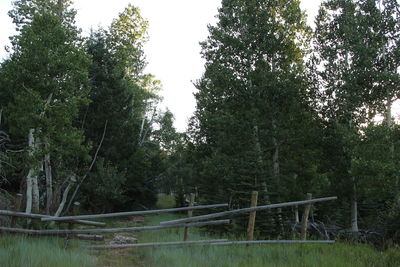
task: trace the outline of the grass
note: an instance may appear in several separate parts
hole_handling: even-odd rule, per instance
[[[340,267],[345,266],[353,267],[362,266],[400,266],[400,253],[399,249],[394,248],[384,252],[378,251],[366,245],[362,245],[354,246],[350,244],[342,243],[338,243],[333,245],[317,245],[313,244],[293,245],[264,245],[242,246],[220,247],[202,246],[186,247],[163,247],[139,249],[136,250],[137,256],[141,258],[144,266],[175,266],[173,267],[188,266],[194,267],[199,266],[203,267],[214,266],[239,266],[289,266],[287,267],[296,266],[336,266]],[[168,229],[161,231],[153,231],[143,232],[139,234],[139,242],[155,242],[182,241],[183,233],[183,229]],[[173,214],[161,214],[163,215],[149,216],[146,220],[148,225],[158,225],[160,221],[172,220],[184,216]],[[190,240],[212,239],[210,237],[204,236],[195,228],[190,230]],[[172,203],[171,197],[163,195],[159,198],[159,202]]]
[[[343,243],[338,243],[333,245],[315,245],[311,244],[301,245],[265,245],[241,246],[219,247],[204,246],[184,247],[168,247],[148,248],[136,250],[145,263],[145,266],[174,266],[178,267],[183,266],[199,267],[218,266],[290,266],[336,266],[347,266],[351,267],[364,266],[400,266],[400,250],[394,249],[384,252],[380,252],[366,245],[361,245],[355,246]],[[140,242],[151,242],[182,241],[183,229],[169,229],[164,231],[156,231],[142,233],[140,236]],[[173,215],[160,215],[148,217],[150,224],[157,224],[162,220],[173,219],[177,217]],[[191,229],[190,240],[210,239],[210,237],[205,237]]]
[[[1,236],[0,241],[0,266],[41,266],[45,267],[50,266],[108,266],[113,267],[132,266],[181,267],[236,266],[294,266],[324,266],[353,267],[362,266],[391,267],[400,266],[400,250],[396,247],[383,252],[378,251],[366,245],[355,246],[344,243],[339,243],[332,245],[263,245],[220,247],[203,246],[142,248],[118,250],[83,250],[79,248],[86,243],[74,241],[68,245],[68,249],[64,249],[64,240],[53,238],[27,238],[12,236]],[[136,233],[121,233],[121,235],[137,237],[140,243],[153,242],[182,241],[183,237],[183,229],[167,229],[156,231],[147,231]],[[128,218],[126,219],[104,219],[109,227],[141,226],[140,218]],[[145,225],[158,225],[160,221],[175,219],[186,216],[183,214],[160,214],[162,215],[146,216]],[[172,196],[161,195],[156,208],[169,208],[174,206],[174,200]],[[200,233],[197,228],[190,228],[189,240],[215,239],[215,237],[206,236]],[[112,239],[114,235],[106,235],[106,242]]]
[[[65,249],[64,239],[54,238],[30,238],[19,236],[4,235],[0,237],[0,266],[9,267],[45,267],[49,266],[60,267],[72,267],[97,266],[96,260],[87,253],[79,249],[80,244],[75,242],[68,243],[68,249]]]

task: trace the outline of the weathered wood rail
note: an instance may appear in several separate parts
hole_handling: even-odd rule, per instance
[[[243,245],[251,245],[282,244],[333,244],[336,242],[333,240],[255,240],[253,241],[231,241],[216,243],[212,243],[209,245],[216,246],[224,246]]]
[[[262,245],[285,244],[333,244],[336,242],[333,240],[267,240],[245,241],[229,241],[226,239],[218,239],[216,240],[210,240],[188,241],[166,242],[143,243],[135,244],[124,244],[102,245],[97,245],[87,247],[93,249],[120,249],[133,248],[150,247],[173,246],[192,246],[197,245],[224,246],[250,245]]]
[[[50,218],[48,219],[54,218],[58,218],[46,215],[29,213],[14,211],[4,210],[0,210],[0,216],[4,216],[19,217],[35,219],[39,219]],[[79,224],[93,226],[102,227],[106,225],[106,224],[102,222],[98,222],[83,220],[79,220],[69,219],[71,220],[67,220],[67,222],[71,222],[75,224]]]
[[[156,210],[134,211],[128,212],[108,213],[104,214],[84,215],[74,216],[52,217],[45,217],[40,220],[44,221],[64,221],[75,220],[90,219],[103,218],[114,217],[133,216],[146,215],[155,214],[170,213],[180,211],[196,210],[214,208],[228,207],[229,205],[227,203],[225,204],[202,205],[187,207],[180,208],[164,209]]]
[[[151,247],[172,246],[187,246],[200,245],[204,245],[212,243],[226,242],[229,240],[225,239],[217,239],[215,240],[207,240],[187,241],[165,242],[144,243],[130,244],[122,244],[102,245],[98,245],[90,246],[87,248],[94,249],[121,249],[130,248]]]
[[[308,200],[299,201],[280,203],[267,205],[240,209],[233,210],[215,213],[187,218],[175,220],[160,222],[161,225],[179,224],[184,223],[194,222],[204,220],[216,218],[232,215],[243,213],[253,212],[258,211],[269,209],[284,207],[292,206],[309,204],[326,201],[335,200],[338,198],[334,196],[332,197],[319,198]]]
[[[191,199],[189,207],[167,209],[123,212],[76,216],[76,211],[73,216],[56,217],[46,215],[26,213],[16,211],[0,210],[0,215],[6,216],[19,217],[38,219],[42,221],[56,221],[69,223],[69,229],[61,230],[35,230],[10,227],[0,227],[0,233],[15,233],[40,236],[64,236],[68,238],[78,238],[95,241],[105,240],[103,236],[98,234],[143,231],[158,230],[174,228],[184,228],[184,241],[130,244],[117,244],[89,246],[88,248],[95,249],[115,249],[149,247],[172,246],[186,246],[199,245],[222,246],[278,244],[334,244],[335,240],[307,240],[302,236],[302,240],[253,240],[255,217],[257,211],[292,206],[306,205],[306,209],[303,217],[303,224],[306,224],[311,204],[325,201],[336,200],[337,196],[312,199],[310,193],[307,200],[280,203],[261,206],[257,206],[257,192],[252,193],[251,207],[214,213],[206,215],[192,217],[193,210],[228,207],[228,204],[220,204],[192,206],[194,202],[194,195],[191,195]],[[199,227],[209,225],[229,224],[230,220],[224,220],[202,221],[205,220],[239,214],[242,213],[250,213],[247,233],[248,241],[228,241],[227,239],[205,240],[188,241],[188,227]],[[105,223],[99,222],[87,221],[86,219],[132,216],[178,212],[181,211],[188,211],[188,218],[161,222],[160,225],[152,226],[131,227],[100,229],[73,229],[73,224],[81,224],[93,226],[105,226]]]
[[[68,230],[36,230],[16,228],[0,227],[0,232],[15,233],[25,234],[30,235],[45,235],[65,236],[81,234],[95,234],[114,233],[127,232],[142,231],[157,230],[173,228],[190,227],[199,227],[209,225],[229,224],[231,220],[218,220],[214,221],[199,222],[186,224],[178,224],[159,226],[161,225],[153,226],[132,227],[120,228],[96,229],[90,229]]]

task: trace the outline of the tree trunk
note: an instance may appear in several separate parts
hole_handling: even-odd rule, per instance
[[[262,175],[265,174],[264,169],[264,164],[263,160],[262,155],[261,145],[259,140],[258,127],[256,124],[253,128],[253,133],[255,144],[255,148],[257,160],[258,165],[260,172]],[[257,179],[257,176],[255,176],[254,185],[256,188],[258,183]]]
[[[69,176],[68,180],[69,180],[67,188],[64,191],[62,199],[60,204],[54,216],[55,217],[59,217],[64,208],[65,204],[66,203],[69,192],[71,189],[73,185],[76,181],[75,175],[73,174]]]
[[[273,132],[272,142],[274,147],[273,157],[272,155],[273,167],[273,176],[277,186],[277,202],[279,203],[281,202],[281,198],[280,177],[280,166],[279,157],[280,149],[279,144],[276,137],[277,131],[276,121],[273,118],[272,122],[272,126]],[[283,234],[284,231],[283,221],[282,214],[282,209],[278,207],[277,212],[279,225]]]
[[[51,214],[51,209],[53,196],[52,175],[52,171],[50,157],[50,153],[47,153],[45,156],[44,164],[45,168],[46,182],[46,214],[49,215]],[[48,149],[48,144],[47,142],[45,143],[46,149]]]
[[[38,180],[38,174],[37,170],[36,173],[32,178],[32,204],[33,212],[35,213],[39,213],[40,211],[40,196]]]
[[[38,175],[38,168],[34,167],[31,167],[26,178],[26,213],[31,213],[33,208],[37,214],[38,210],[39,212],[39,198]],[[28,137],[28,145],[30,149],[29,153],[29,157],[32,158],[37,148],[37,140],[35,140],[34,133],[35,133],[35,129],[30,129]]]
[[[392,110],[392,102],[389,98],[387,101],[385,118],[386,124],[389,129],[393,129]],[[395,207],[398,208],[400,207],[400,194],[399,185],[400,181],[399,176],[398,176],[396,171],[395,170],[394,177],[395,203]],[[395,161],[395,148],[392,136],[391,135],[390,141],[390,145],[389,150],[391,159],[394,165],[397,166],[396,162]]]
[[[269,193],[268,191],[267,180],[265,173],[264,163],[263,158],[260,140],[259,139],[259,130],[258,126],[254,123],[253,132],[254,141],[257,160],[258,166],[260,170],[261,176],[264,176],[261,181],[257,181],[257,176],[254,181],[254,186],[257,187],[258,182],[261,182],[261,187],[263,194],[263,203],[268,204],[270,204]]]
[[[353,176],[352,180],[353,188],[351,204],[351,231],[358,234],[359,229],[358,226],[358,219],[357,200],[357,194],[355,178]]]
[[[294,214],[295,218],[295,223],[299,223],[300,222],[299,219],[299,213],[298,206],[295,206]]]

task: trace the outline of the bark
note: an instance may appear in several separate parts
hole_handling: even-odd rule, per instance
[[[263,158],[262,153],[261,143],[259,139],[259,130],[258,126],[254,123],[253,132],[254,141],[257,160],[258,166],[262,175],[265,176],[265,171]],[[260,181],[258,181],[256,177],[254,181],[254,186],[258,187],[257,186],[258,183],[261,182],[261,186],[263,194],[263,202],[266,204],[270,204],[269,194],[268,189],[267,182],[267,178],[265,177]]]
[[[254,137],[256,154],[258,166],[260,170],[261,173],[264,174],[264,162],[263,162],[261,146],[259,138],[258,130],[258,126],[256,124],[253,128],[253,135]],[[254,186],[257,187],[258,181],[257,182],[257,177],[256,175],[254,182]]]
[[[40,207],[40,196],[38,178],[39,170],[44,167],[40,160],[40,163],[34,164],[30,169],[26,179],[26,211],[27,213],[31,213],[33,208],[36,213],[39,213]],[[34,154],[38,151],[40,142],[38,138],[35,138],[35,132],[40,132],[40,129],[35,129],[31,128],[29,132],[28,139],[28,145],[30,149],[29,153],[29,157],[32,158]],[[53,94],[51,93],[45,103],[44,108],[40,115],[40,118],[44,116],[46,110],[51,103]]]
[[[52,175],[51,160],[50,153],[47,153],[45,156],[44,165],[45,165],[46,185],[46,214],[50,216],[52,203],[53,195],[53,187],[52,183],[53,183]],[[45,146],[48,150],[48,144],[46,141]]]
[[[73,174],[68,178],[69,182],[65,190],[64,191],[62,199],[60,204],[54,216],[54,217],[58,217],[62,214],[61,213],[63,210],[66,203],[69,192],[71,189],[73,185],[76,181],[75,175]]]
[[[36,192],[35,193],[33,188],[37,185],[37,174],[38,170],[33,167],[31,167],[26,178],[26,213],[31,213],[33,205],[38,205],[37,204],[37,199],[35,199],[35,204],[34,203],[34,197],[37,198],[38,190],[38,188],[35,188]],[[36,146],[35,138],[34,135],[35,129],[30,129],[28,137],[28,145],[30,149],[29,152],[29,157],[31,158],[33,157]]]
[[[385,118],[386,124],[389,129],[393,129],[392,109],[392,102],[390,98],[387,101]],[[395,200],[395,205],[398,209],[400,206],[400,192],[399,187],[400,179],[396,171],[394,174],[394,180]],[[392,137],[390,139],[391,141],[389,149],[390,156],[392,161],[395,166],[397,165],[395,161],[395,148],[394,143]]]
[[[353,176],[352,180],[353,188],[351,204],[351,231],[354,233],[358,233],[359,230],[358,225],[358,219],[357,198],[357,194],[355,178]]]
[[[299,223],[300,222],[299,217],[299,215],[298,206],[295,206],[295,223]]]
[[[95,163],[99,152],[102,146],[102,144],[104,140],[107,128],[108,122],[108,120],[106,120],[105,125],[103,131],[102,137],[100,141],[99,145],[96,151],[93,159],[87,173],[84,175],[75,189],[73,194],[68,204],[66,211],[70,211],[69,210],[81,185],[85,180],[92,169]]]
[[[150,129],[152,124],[153,124],[156,114],[156,107],[154,107],[153,111],[152,116],[149,123],[149,127],[146,128],[146,130],[144,130],[144,126],[146,118],[146,116],[144,116],[142,120],[141,129],[139,135],[138,146],[141,147],[145,141],[148,133]]]
[[[39,213],[40,209],[40,196],[38,180],[38,172],[36,171],[34,176],[32,178],[32,204],[33,212],[35,213]]]
[[[273,167],[273,176],[275,181],[277,185],[277,202],[281,202],[281,198],[280,194],[281,190],[280,185],[280,163],[279,159],[280,147],[278,141],[276,137],[277,131],[276,121],[273,118],[272,122],[272,126],[273,132],[272,142],[274,147],[273,157],[272,155]],[[284,231],[283,221],[282,214],[282,209],[278,207],[277,211],[278,215],[278,220],[281,230],[282,234]]]

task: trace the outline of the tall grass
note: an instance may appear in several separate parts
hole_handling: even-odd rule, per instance
[[[13,236],[5,235],[0,237],[0,266],[9,267],[46,267],[50,266],[59,267],[74,267],[97,266],[95,259],[83,251],[78,249],[78,243],[73,242],[68,244],[68,248],[65,250],[65,244],[63,239],[53,238],[31,238],[19,236]]]
[[[343,243],[339,243],[332,245],[308,244],[280,245],[261,245],[220,247],[204,246],[182,247],[163,247],[138,249],[133,252],[144,261],[144,266],[159,266],[194,267],[199,266],[203,267],[220,266],[238,267],[247,266],[286,266],[290,267],[305,266],[333,266],[338,267],[347,266],[351,267],[378,266],[400,266],[400,251],[394,248],[390,250],[383,252],[378,251],[366,245],[360,245],[354,246],[350,244]],[[160,231],[149,231],[140,233],[139,238],[140,242],[155,242],[182,241],[183,235],[183,229],[168,229]],[[158,225],[160,221],[171,220],[185,215],[167,214],[148,216],[146,220],[148,225]],[[190,228],[190,240],[210,239],[212,237],[202,235],[196,228]],[[171,201],[164,195],[160,200],[166,201]]]
[[[312,245],[276,245],[268,246],[212,247],[208,246],[198,247],[174,248],[162,248],[150,250],[146,252],[149,256],[149,266],[230,266],[294,266],[350,266],[399,266],[400,263],[398,253],[382,253],[374,251],[367,247],[354,247],[344,244],[330,245],[332,246]]]

